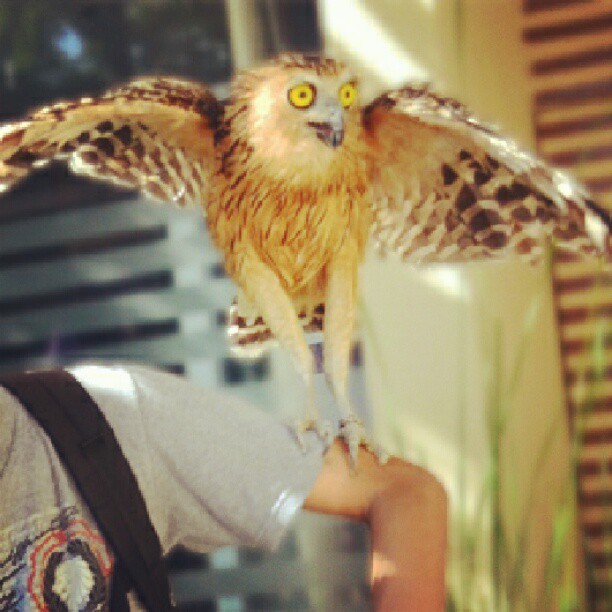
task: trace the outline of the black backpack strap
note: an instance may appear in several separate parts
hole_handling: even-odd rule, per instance
[[[168,579],[162,559],[161,545],[149,517],[146,506],[135,477],[118,443],[113,431],[93,399],[74,377],[64,370],[45,371],[1,375],[0,383],[22,403],[46,432],[57,452],[72,476],[104,535],[113,548],[116,556],[114,582],[112,598],[113,609],[127,609],[128,580],[133,584],[143,604],[152,612],[172,610]]]

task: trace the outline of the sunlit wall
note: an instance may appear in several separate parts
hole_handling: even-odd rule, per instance
[[[378,436],[390,448],[430,467],[443,481],[453,497],[453,581],[466,570],[468,560],[462,538],[471,530],[481,492],[490,485],[491,452],[488,419],[497,410],[507,413],[499,454],[504,518],[512,543],[525,516],[531,521],[530,546],[522,555],[528,587],[534,594],[539,587],[551,531],[552,518],[568,479],[569,452],[556,330],[548,270],[543,266],[531,268],[515,263],[433,267],[416,272],[395,261],[382,262],[372,254],[362,273],[363,318],[366,323],[366,367]],[[532,149],[533,145],[530,94],[525,50],[522,41],[522,2],[472,0],[462,1],[411,0],[406,2],[351,0],[320,0],[322,27],[326,52],[350,61],[365,75],[364,97],[409,80],[431,80],[442,93],[457,97],[481,116]],[[486,575],[491,569],[486,562],[480,564],[483,592],[490,588]],[[553,429],[556,433],[541,465],[536,462]],[[486,548],[488,535],[485,519],[479,540]]]

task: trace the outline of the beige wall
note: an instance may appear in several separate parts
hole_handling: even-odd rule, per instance
[[[487,473],[488,455],[486,421],[488,390],[495,356],[494,330],[499,329],[503,347],[501,397],[508,399],[507,387],[517,358],[523,362],[522,374],[508,413],[507,430],[502,445],[502,470],[506,524],[511,535],[524,512],[531,517],[530,550],[523,562],[534,593],[550,536],[550,521],[567,479],[569,450],[564,412],[557,339],[548,273],[543,266],[531,269],[515,264],[474,265],[464,269],[441,268],[423,273],[394,262],[383,262],[371,256],[362,270],[362,289],[366,327],[366,355],[369,388],[374,408],[377,435],[390,449],[424,462],[442,478],[452,494],[456,510],[459,498],[458,469],[464,464],[468,475],[468,498],[475,500]],[[326,53],[348,60],[366,76],[366,96],[414,77],[422,78],[424,70],[443,92],[455,96],[528,147],[532,138],[527,62],[521,42],[521,1],[504,0],[448,0],[374,1],[320,0]],[[538,475],[533,500],[528,493],[539,452],[553,426],[559,430]],[[536,307],[525,354],[520,358],[521,339]],[[465,459],[460,461],[462,435]],[[388,66],[397,66],[396,75]]]

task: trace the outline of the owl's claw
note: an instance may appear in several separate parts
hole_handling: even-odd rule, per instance
[[[310,419],[296,421],[294,425],[294,430],[299,444],[303,451],[306,447],[306,443],[304,438],[304,434],[309,431],[313,431],[324,442],[326,449],[330,446],[334,438],[333,429],[331,423],[325,420],[322,421]]]
[[[388,461],[389,457],[388,453],[378,446],[371,442],[367,435],[365,427],[362,421],[353,414],[351,414],[347,417],[340,420],[339,427],[339,437],[345,441],[348,446],[352,470],[356,470],[357,466],[358,447],[362,446],[375,455],[380,463],[384,464]]]

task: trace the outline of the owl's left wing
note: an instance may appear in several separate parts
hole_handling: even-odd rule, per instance
[[[144,77],[107,92],[99,97],[56,103],[38,110],[21,121],[0,126],[0,193],[9,189],[35,169],[53,160],[65,160],[75,173],[139,190],[158,201],[176,202],[181,205],[201,205],[205,202],[213,168],[215,131],[222,116],[222,106],[204,85],[182,79],[159,77]]]
[[[589,254],[604,252],[609,249],[610,216],[590,199],[586,191],[565,174],[546,165],[491,128],[480,122],[458,102],[432,93],[428,87],[406,87],[382,95],[363,109],[362,119],[366,134],[372,191],[373,222],[372,231],[375,242],[382,251],[392,251],[411,262],[447,262],[516,256],[534,262],[543,256],[545,243],[551,239],[572,250]]]

